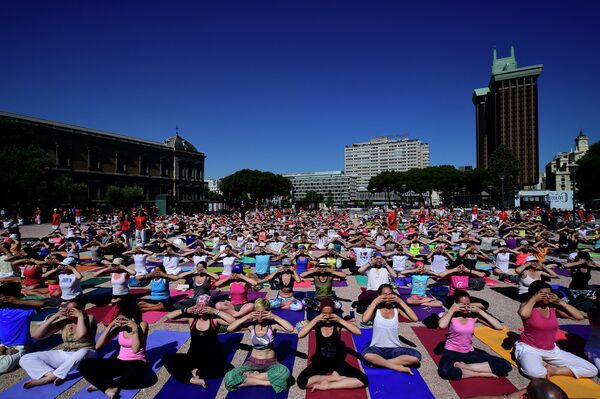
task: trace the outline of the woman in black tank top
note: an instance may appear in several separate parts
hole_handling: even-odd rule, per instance
[[[297,379],[297,384],[301,389],[326,390],[365,388],[368,384],[367,376],[358,369],[354,368],[345,361],[346,355],[346,349],[341,336],[342,328],[355,335],[360,335],[361,331],[356,325],[349,323],[334,313],[334,305],[332,300],[328,298],[321,301],[321,313],[301,329],[298,334],[299,339],[305,337],[313,330],[315,331],[316,349],[311,359],[311,363],[300,374]]]
[[[168,319],[179,319],[187,321],[190,329],[191,341],[187,354],[179,353],[166,354],[163,358],[163,364],[172,376],[182,383],[187,383],[206,387],[206,379],[224,376],[229,366],[221,349],[221,345],[217,339],[218,328],[222,325],[227,326],[236,320],[227,313],[218,311],[208,305],[211,297],[207,295],[200,295],[197,301],[197,305],[173,311],[167,314]]]

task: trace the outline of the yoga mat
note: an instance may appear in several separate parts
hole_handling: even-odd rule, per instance
[[[148,336],[146,348],[147,361],[153,372],[155,372],[162,367],[162,357],[167,354],[177,352],[178,348],[182,346],[189,338],[190,334],[188,331],[184,332],[160,330],[156,330]],[[72,396],[71,399],[106,399],[105,393],[97,391],[89,393],[86,389],[88,385],[87,385]],[[122,390],[120,393],[120,399],[132,399],[139,391],[141,389],[132,389]]]
[[[111,296],[112,294],[112,288],[108,287],[100,287],[86,293],[84,294],[89,297],[102,296]]]
[[[502,287],[494,286],[496,287],[491,287],[492,290],[506,297],[515,301],[519,302],[518,292],[518,288],[515,286]]]
[[[295,311],[284,309],[273,309],[272,313],[286,320],[292,324],[294,326],[299,322],[305,320],[305,312],[303,311]]]
[[[368,277],[366,276],[360,275],[356,275],[358,276],[354,276],[356,280],[358,285],[366,286],[368,282]]]
[[[64,381],[61,385],[57,386],[53,384],[48,384],[35,387],[25,390],[22,385],[31,378],[27,377],[6,390],[0,393],[0,398],[5,399],[13,399],[17,398],[26,399],[53,399],[76,384],[82,377],[80,373],[76,370],[69,373]],[[99,356],[103,356],[108,354],[112,354],[118,348],[118,344],[117,340],[112,340],[106,347],[102,348],[98,351]],[[59,338],[59,343],[61,343],[60,335],[55,334],[53,335]],[[96,339],[100,337],[101,333],[97,334]],[[41,343],[43,341],[37,341]]]
[[[563,331],[564,330],[559,329],[556,334],[556,343],[559,348],[563,350],[574,354],[582,358],[586,358],[584,351],[586,341],[577,335]]]
[[[277,333],[275,336],[274,345],[278,362],[289,369],[291,374],[294,365],[295,353],[298,343],[298,339],[296,334]],[[287,399],[289,391],[286,390],[276,394],[272,387],[244,387],[228,393],[225,399],[244,399],[248,398],[273,399]]]
[[[46,308],[38,309],[32,317],[31,320],[41,322],[45,320],[48,316],[57,312],[59,308],[55,307],[51,307],[53,308]]]
[[[331,399],[331,397],[349,399],[367,399],[368,395],[366,387],[359,389],[347,389],[332,391],[317,391],[313,392],[309,389],[306,390],[306,399]],[[351,334],[344,329],[341,334],[341,339],[348,350],[345,359],[348,364],[360,370],[358,359],[351,354],[355,349]],[[312,356],[316,350],[316,339],[314,331],[309,334],[308,341],[308,353],[310,357],[308,360],[309,365],[312,361]]]
[[[80,282],[81,288],[90,288],[107,282],[110,281],[110,278],[104,277],[93,277],[95,278],[91,278],[83,280]]]
[[[168,313],[169,312],[159,311],[149,311],[147,312],[143,312],[142,315],[142,320],[147,322],[147,323],[151,324],[155,323]]]
[[[494,330],[488,327],[480,326],[475,327],[475,336],[481,341],[487,345],[500,356],[515,365],[517,364],[512,358],[511,354],[514,343],[518,337],[517,333],[509,331],[506,327],[500,331]],[[554,376],[549,380],[564,390],[570,399],[600,397],[600,386],[590,379],[584,378],[577,379],[572,377]],[[509,345],[511,345],[511,349],[506,349]]]
[[[113,306],[93,306],[85,310],[85,313],[91,315],[95,318],[98,323],[100,323],[104,324],[103,322],[106,317],[114,308]]]
[[[302,288],[307,287],[311,287],[313,283],[312,282],[311,280],[303,280],[303,281],[299,283],[297,282],[294,283],[294,288],[298,288],[300,287]]]
[[[566,332],[577,335],[586,341],[588,341],[591,334],[591,329],[590,325],[580,324],[573,324],[569,325],[563,325],[559,326],[560,329]]]
[[[497,282],[499,281],[491,279],[487,277],[484,277],[485,282],[487,286],[495,286],[499,283]]]
[[[552,269],[557,275],[564,277],[571,277],[571,273],[569,269],[565,269],[558,267],[556,267]]]
[[[183,398],[206,399],[212,399],[216,398],[217,393],[221,385],[223,379],[222,377],[205,380],[208,387],[204,388],[190,384],[184,384],[172,377],[167,380],[162,388],[155,397],[155,399],[168,399]],[[242,339],[244,334],[226,334],[218,335],[218,340],[228,363],[231,362]]]
[[[449,381],[450,384],[460,398],[467,398],[482,395],[502,395],[516,391],[517,389],[509,380],[503,377],[493,378],[483,378],[477,377],[454,381]],[[438,345],[445,343],[446,337],[447,329],[430,329],[426,327],[412,327],[415,333],[434,361],[438,366],[441,359],[441,351],[436,354]]]
[[[332,286],[335,287],[347,287],[348,285],[348,283],[344,280],[339,280],[341,281],[335,280],[332,282]]]
[[[442,307],[431,307],[420,305],[409,305],[415,313],[420,321],[421,321],[428,317],[432,314],[439,314],[444,312],[446,310]],[[410,297],[410,293],[411,289],[406,287],[399,287],[397,290],[403,300],[406,301]],[[402,318],[401,315],[402,321],[409,321]]]
[[[401,373],[390,369],[379,367],[371,367],[364,360],[361,360],[362,366],[369,380],[369,384],[368,388],[371,398],[405,398],[434,399],[433,395],[417,369],[412,369],[414,376],[407,373]],[[362,353],[363,349],[369,346],[372,338],[373,329],[361,329],[362,333],[360,336],[352,336],[358,353]]]

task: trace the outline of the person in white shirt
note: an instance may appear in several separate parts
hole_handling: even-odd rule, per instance
[[[358,272],[367,276],[367,289],[359,295],[356,307],[357,312],[362,314],[376,297],[378,296],[378,290],[381,285],[390,283],[390,278],[394,278],[398,275],[383,258],[381,253],[378,252],[374,254],[374,259],[370,262],[359,269]]]

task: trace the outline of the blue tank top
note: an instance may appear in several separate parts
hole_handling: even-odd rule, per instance
[[[426,296],[427,284],[429,277],[428,275],[420,275],[414,274],[410,277],[412,277],[412,284],[411,295],[415,295],[423,297]]]
[[[170,298],[169,286],[165,279],[161,277],[158,281],[154,279],[151,280],[151,287],[150,300],[165,300]]]
[[[306,256],[301,256],[297,258],[296,259],[296,270],[299,274],[303,273],[307,271],[307,267],[309,260],[310,259]]]

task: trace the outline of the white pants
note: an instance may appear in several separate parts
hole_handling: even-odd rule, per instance
[[[478,217],[478,214],[472,213],[471,216],[471,222],[475,221]]]
[[[145,229],[139,230],[136,229],[135,232],[135,239],[137,244],[145,244],[146,238],[146,231]]]
[[[586,345],[584,349],[584,352],[588,359],[594,364],[596,368],[600,371],[600,348],[592,345]]]
[[[515,343],[515,354],[521,370],[524,374],[531,378],[545,378],[547,374],[547,370],[544,366],[544,362],[557,367],[568,367],[576,378],[584,377],[589,379],[597,375],[598,371],[594,365],[587,361],[571,353],[561,350],[556,346],[551,350],[544,350],[532,347],[519,341]]]
[[[81,223],[81,216],[75,216],[75,223],[76,225],[80,225]]]
[[[39,379],[50,372],[60,379],[65,379],[67,375],[71,370],[76,369],[82,360],[89,357],[96,357],[96,351],[88,348],[78,350],[73,352],[69,352],[61,350],[54,350],[35,352],[24,355],[19,362],[22,367],[32,379]]]
[[[19,365],[19,361],[22,357],[27,351],[25,346],[20,345],[18,346],[13,346],[8,348],[17,350],[16,354],[8,355],[0,355],[0,374],[6,373],[15,369]]]

